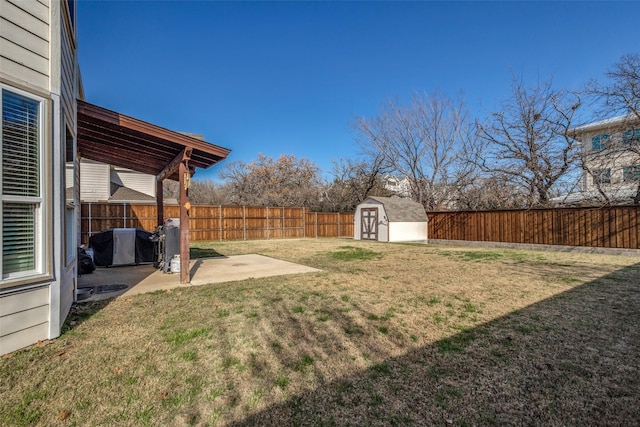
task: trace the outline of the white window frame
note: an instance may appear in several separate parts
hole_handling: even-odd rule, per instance
[[[36,101],[38,106],[39,165],[38,169],[40,177],[39,182],[39,197],[7,195],[2,194],[3,174],[0,172],[0,213],[3,213],[4,203],[23,203],[36,205],[34,214],[35,224],[35,243],[35,256],[34,269],[30,270],[5,274],[3,268],[3,221],[0,220],[0,288],[4,288],[24,279],[35,278],[44,274],[46,267],[45,257],[47,240],[45,236],[46,202],[47,198],[45,193],[46,187],[46,142],[47,134],[46,123],[47,117],[46,112],[47,98],[7,85],[0,83],[0,122],[2,117],[2,93],[6,91]],[[3,163],[2,152],[0,148],[0,165]]]
[[[623,182],[626,183],[637,183],[640,179],[640,165],[630,165],[632,166],[627,166],[623,167]]]
[[[609,133],[601,133],[594,135],[591,139],[591,151],[600,151],[608,148],[608,144],[610,143],[611,137]]]
[[[611,168],[604,168],[602,169],[597,169],[592,172],[593,182],[594,185],[610,185],[612,182],[612,172]]]

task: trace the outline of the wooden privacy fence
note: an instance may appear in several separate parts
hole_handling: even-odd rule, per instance
[[[305,208],[230,206],[215,206],[193,205],[189,211],[190,221],[190,241],[280,239],[310,237],[340,237],[353,238],[353,213],[330,213],[310,212]],[[139,228],[149,231],[155,230],[157,225],[156,205],[113,204],[103,203],[81,203],[81,243],[87,244],[90,236],[99,232],[114,228]],[[179,218],[179,206],[164,206],[164,218]]]
[[[429,239],[461,240],[553,245],[638,249],[640,240],[640,206],[623,206],[619,207],[587,208],[572,208],[469,212],[433,212],[428,214],[429,220],[428,227]]]

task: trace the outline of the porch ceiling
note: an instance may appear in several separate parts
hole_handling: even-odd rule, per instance
[[[225,148],[112,111],[83,101],[77,100],[77,138],[80,157],[130,169],[139,172],[157,176],[185,149],[191,149],[190,170],[199,167],[205,169],[226,158],[230,151]],[[177,179],[178,175],[177,170],[166,178]]]

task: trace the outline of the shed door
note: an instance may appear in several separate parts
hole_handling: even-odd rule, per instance
[[[378,240],[378,223],[377,218],[378,208],[361,208],[361,240]]]

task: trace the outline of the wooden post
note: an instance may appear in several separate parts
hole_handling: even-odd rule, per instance
[[[156,179],[156,197],[157,219],[157,226],[160,226],[164,224],[163,209],[163,180]]]
[[[269,208],[270,207],[266,206],[266,239],[269,240]]]
[[[188,192],[188,188],[190,183],[191,173],[187,167],[186,162],[182,161],[179,165],[180,208],[180,283],[185,284],[190,283],[190,275],[189,266],[190,262],[189,249],[189,212],[190,206]]]

